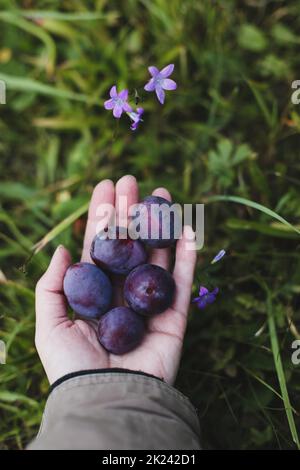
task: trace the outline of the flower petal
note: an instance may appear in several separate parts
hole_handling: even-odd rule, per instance
[[[144,112],[144,108],[140,107],[138,107],[137,110],[138,115],[141,116]]]
[[[126,101],[122,104],[124,105],[122,106],[124,111],[127,112],[132,112],[132,108]]]
[[[104,102],[104,107],[106,110],[110,110],[114,108],[115,104],[113,99],[110,99]]]
[[[201,297],[209,293],[208,289],[206,287],[202,286],[200,286],[199,289],[199,296]]]
[[[175,90],[177,87],[177,85],[175,81],[167,78],[168,79],[164,79],[162,85],[163,89],[168,90]]]
[[[157,86],[155,89],[157,97],[161,104],[164,104],[165,97],[165,93],[163,89],[161,88],[163,87]]]
[[[120,104],[116,104],[114,107],[113,112],[113,116],[116,118],[120,118],[122,114],[123,110],[121,105]]]
[[[148,69],[150,74],[154,77],[159,73],[159,71],[157,67],[153,66],[149,66]]]
[[[174,64],[170,64],[168,65],[161,70],[160,73],[161,74],[163,78],[167,78],[170,74],[171,75],[174,69]]]
[[[117,97],[117,91],[116,86],[113,86],[110,90],[110,94],[111,98]]]
[[[138,114],[136,112],[132,111],[130,112],[128,112],[128,117],[129,115],[130,119],[134,121],[134,122],[138,120]]]
[[[197,302],[197,306],[199,309],[203,309],[205,308],[207,304],[206,299],[204,296],[203,298],[202,298]]]
[[[128,90],[126,89],[122,90],[121,91],[118,95],[119,98],[126,101],[128,98]]]
[[[152,78],[144,87],[145,90],[149,92],[151,92],[155,90],[155,80]]]
[[[205,296],[205,300],[207,304],[209,304],[213,303],[216,299],[215,295],[211,293],[209,294],[208,294]]]
[[[226,252],[223,248],[222,250],[218,252],[218,253],[211,262],[211,264],[213,264],[217,262],[223,258],[223,257],[226,253]]]

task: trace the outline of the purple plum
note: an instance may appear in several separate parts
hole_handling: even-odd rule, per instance
[[[145,332],[145,326],[143,318],[132,310],[130,308],[122,306],[114,308],[102,316],[100,319],[98,327],[98,337],[99,341],[104,348],[111,353],[119,355],[127,353],[136,347],[141,341]]]
[[[145,264],[137,267],[127,276],[124,287],[124,296],[129,306],[136,312],[142,315],[149,316],[161,313],[172,305],[176,288],[174,280],[169,272],[159,266],[150,264]]]
[[[177,227],[180,222],[179,213],[175,205],[171,210],[172,203],[163,197],[155,196],[148,196],[138,205],[133,218],[137,217],[141,220],[139,226],[140,238],[146,245],[152,248],[163,248],[171,246],[175,241],[175,233],[179,232],[179,236],[181,232],[181,228]],[[175,226],[176,226],[177,230],[175,230]]]
[[[72,265],[68,268],[64,278],[63,285],[65,295],[71,308],[80,316],[90,319],[94,319],[99,317],[109,309],[112,299],[112,286],[110,281],[106,274],[101,269],[90,263],[81,262]]]
[[[147,254],[143,245],[139,240],[131,240],[128,236],[126,228],[122,229],[118,227],[115,232],[116,232],[115,238],[110,238],[109,233],[107,238],[106,232],[101,232],[97,234],[92,243],[90,253],[92,259],[96,265],[112,273],[126,275],[135,267],[146,262],[147,258]]]

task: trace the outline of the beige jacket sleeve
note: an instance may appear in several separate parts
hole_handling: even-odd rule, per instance
[[[157,378],[138,373],[120,372],[105,372],[97,371],[66,378],[51,391],[46,405],[40,430],[37,436],[27,448],[32,450],[47,449],[63,449],[130,450],[144,449],[151,450],[195,450],[200,449],[199,438],[199,423],[195,410],[187,398],[178,391]]]

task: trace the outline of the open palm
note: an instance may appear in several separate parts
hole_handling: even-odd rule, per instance
[[[96,323],[78,319],[72,320],[68,318],[66,302],[63,292],[63,279],[71,260],[69,253],[63,246],[58,247],[47,270],[37,284],[36,293],[36,346],[50,383],[52,383],[66,374],[83,370],[109,368],[121,368],[145,372],[161,378],[170,384],[174,382],[179,364],[187,317],[196,258],[196,251],[192,249],[187,250],[186,240],[191,248],[193,233],[190,227],[185,227],[183,238],[177,242],[175,264],[173,274],[176,285],[176,294],[173,306],[163,313],[154,317],[147,322],[147,332],[140,346],[132,351],[120,356],[109,353],[98,342],[96,332]],[[89,248],[99,226],[99,218],[97,218],[97,208],[102,204],[114,204],[118,215],[123,220],[127,218],[127,208],[138,202],[138,188],[136,180],[133,176],[124,176],[115,185],[109,180],[105,180],[98,184],[94,190],[90,204],[81,261],[91,262]],[[149,262],[168,269],[170,261],[169,249],[154,249],[151,253]],[[117,280],[114,284],[114,304],[119,305],[123,304],[122,286]],[[170,195],[166,189],[160,187],[152,193],[170,200]],[[124,196],[127,198],[127,207],[123,207]]]

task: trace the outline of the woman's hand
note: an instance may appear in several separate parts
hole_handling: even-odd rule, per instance
[[[142,371],[163,379],[171,385],[175,380],[179,364],[186,325],[196,257],[196,250],[186,250],[186,239],[190,244],[193,233],[190,227],[186,226],[184,230],[184,237],[177,242],[175,267],[173,273],[177,288],[176,296],[172,307],[163,313],[152,318],[147,323],[147,333],[139,347],[126,354],[118,356],[108,352],[98,343],[95,323],[80,319],[72,320],[68,318],[65,298],[63,292],[63,279],[71,260],[69,253],[62,245],[58,247],[47,270],[37,284],[36,291],[36,346],[50,383],[52,383],[66,374],[89,369],[113,368],[115,367]],[[127,198],[127,207],[138,202],[138,188],[136,180],[133,176],[123,176],[115,186],[111,180],[104,180],[95,187],[90,204],[81,261],[92,262],[89,253],[91,243],[96,233],[96,228],[99,221],[96,215],[97,207],[102,204],[115,205],[116,212],[122,218],[127,218],[122,200],[122,196]],[[169,269],[170,255],[168,249],[153,249],[149,261],[166,269]],[[115,304],[122,303],[121,286],[114,286]],[[166,189],[160,187],[152,193],[170,200],[170,195]]]

